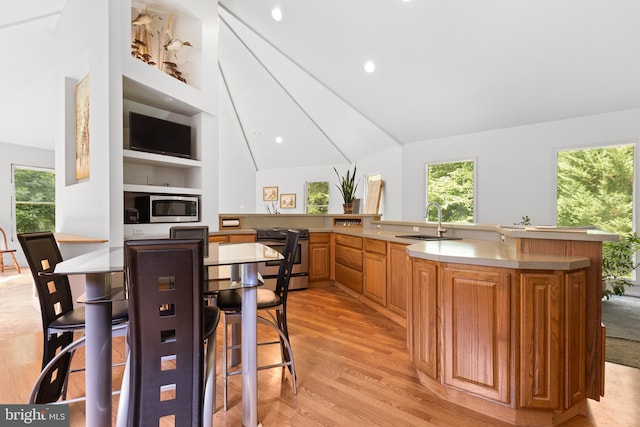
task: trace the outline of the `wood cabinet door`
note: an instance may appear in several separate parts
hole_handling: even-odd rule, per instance
[[[568,409],[586,397],[586,322],[586,317],[587,279],[585,269],[567,274],[565,278],[565,287],[566,291],[564,308],[565,308],[564,320],[565,324],[565,375],[565,409]]]
[[[438,301],[439,290],[437,273],[438,269],[436,263],[420,259],[413,259],[413,281],[411,301],[409,305],[409,314],[412,319],[412,325],[410,349],[414,365],[425,374],[435,380],[439,380],[439,319],[438,312],[439,308]]]
[[[386,256],[376,253],[364,252],[364,259],[363,284],[363,292],[366,297],[381,305],[386,307],[387,301],[387,297],[386,280],[387,276],[386,263]]]
[[[407,253],[405,244],[389,243],[387,278],[387,307],[392,311],[406,317],[407,313],[411,272],[411,260]]]
[[[502,272],[471,266],[444,267],[442,274],[442,280],[443,380],[445,384],[508,404],[510,403],[511,339],[511,294],[510,289],[511,275],[508,271]]]
[[[309,281],[329,280],[331,271],[330,266],[330,233],[309,233]]]
[[[561,353],[563,336],[561,328],[561,318],[563,295],[561,287],[562,283],[562,275],[552,273],[522,273],[520,277],[520,302],[521,310],[520,333],[520,364],[521,394],[520,398],[522,407],[535,408],[554,409],[559,407],[562,378]]]
[[[309,243],[309,281],[326,280],[330,279],[330,247],[328,243]]]

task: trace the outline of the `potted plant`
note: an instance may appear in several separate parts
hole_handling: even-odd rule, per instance
[[[620,242],[604,242],[603,247],[602,276],[603,287],[602,292],[602,296],[608,300],[612,294],[622,296],[625,291],[625,286],[633,286],[633,282],[630,280],[631,274],[640,264],[635,258],[635,254],[640,248],[640,236],[635,232],[621,237]]]
[[[348,168],[346,175],[342,176],[338,172],[334,166],[334,170],[338,178],[339,184],[336,184],[336,187],[340,190],[343,200],[343,208],[345,214],[353,212],[353,202],[355,197],[355,193],[357,189],[359,181],[355,182],[357,167],[354,163],[354,169],[352,174]]]

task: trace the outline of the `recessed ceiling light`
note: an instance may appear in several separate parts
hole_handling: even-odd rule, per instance
[[[272,9],[272,10],[271,14],[273,19],[278,22],[282,20],[283,17],[281,9],[276,7],[277,8]]]
[[[283,138],[279,136],[278,135],[275,139],[275,142],[279,144],[281,144],[283,142]]]
[[[375,65],[372,61],[368,61],[364,63],[364,68],[366,72],[371,73],[374,71],[375,71]]]

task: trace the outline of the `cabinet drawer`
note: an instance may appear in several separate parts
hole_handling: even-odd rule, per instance
[[[228,242],[228,236],[226,235],[209,235],[208,241],[211,243],[224,243]]]
[[[343,246],[335,245],[335,263],[344,265],[349,267],[360,272],[362,272],[363,263],[361,250]]]
[[[386,241],[373,239],[364,239],[364,250],[367,252],[376,253],[382,255],[386,255]]]
[[[254,234],[231,234],[233,235],[229,235],[229,242],[240,243],[249,243],[256,242],[256,235]]]
[[[335,277],[336,281],[342,284],[359,293],[362,293],[362,272],[361,272],[339,264],[335,264]]]
[[[309,233],[309,244],[320,243],[329,243],[330,239],[330,237],[329,233]]]
[[[346,246],[358,249],[362,249],[362,238],[360,237],[353,236],[341,234],[335,234],[335,244],[338,245]]]

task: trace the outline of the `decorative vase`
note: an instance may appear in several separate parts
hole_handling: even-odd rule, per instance
[[[344,203],[343,205],[343,209],[345,214],[349,214],[353,213],[353,203]]]

